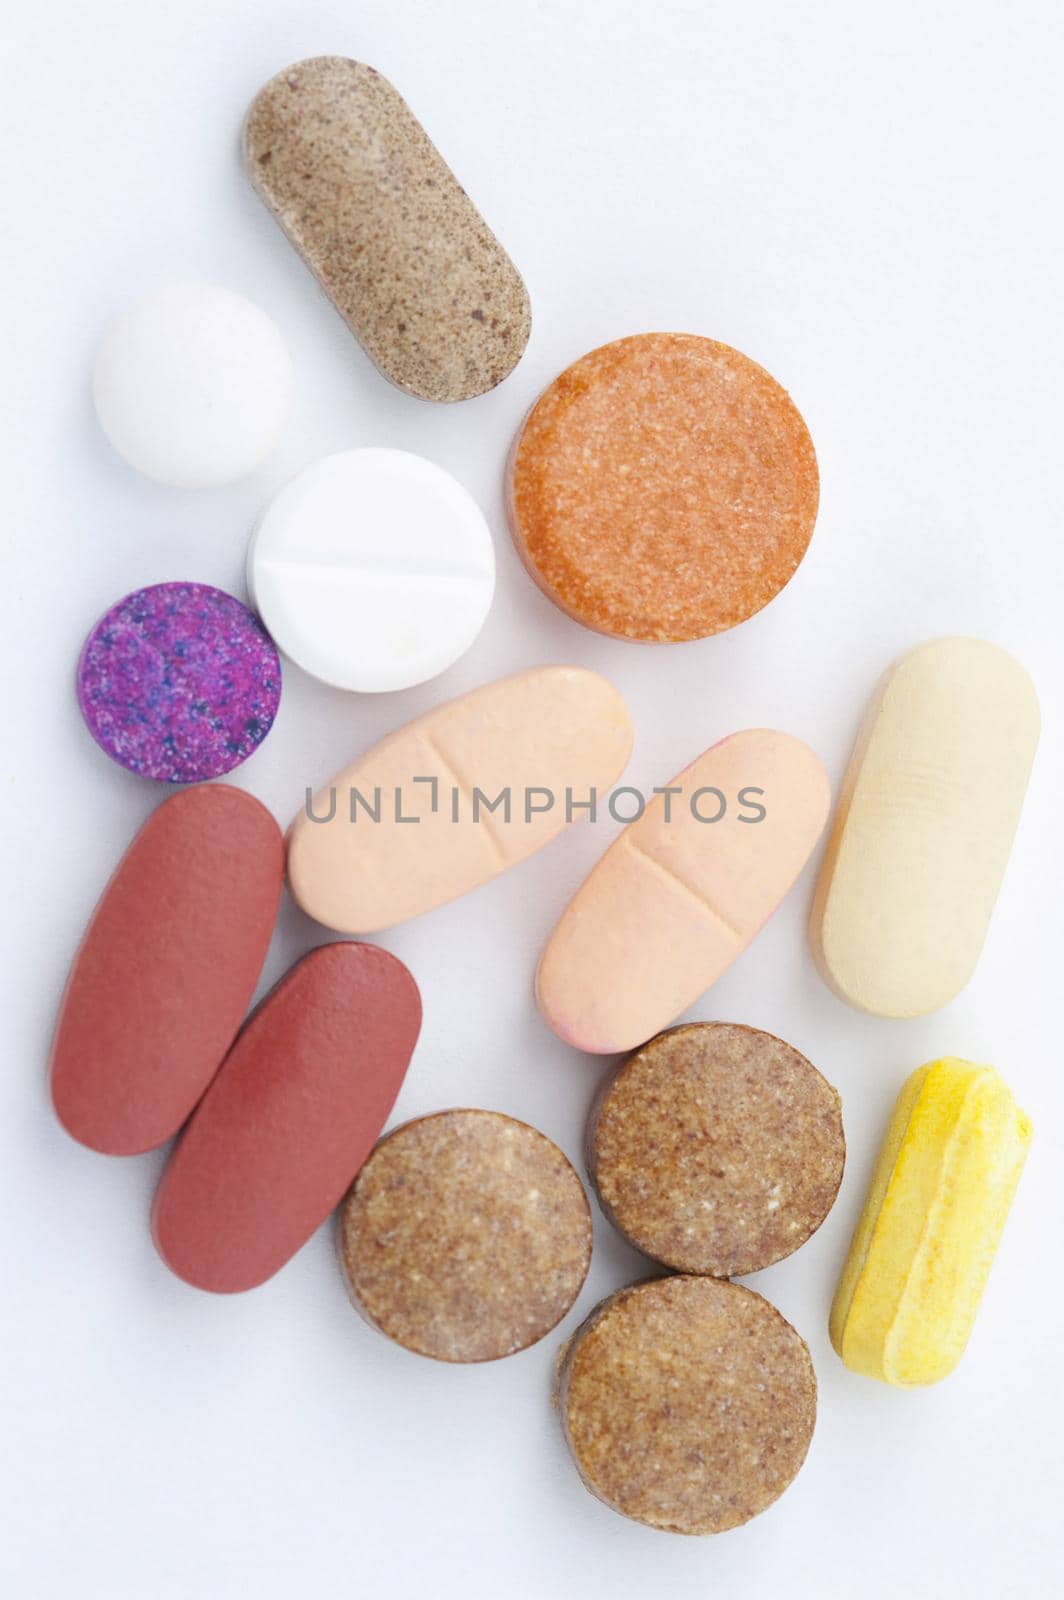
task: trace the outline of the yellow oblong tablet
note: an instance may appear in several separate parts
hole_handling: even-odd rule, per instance
[[[951,1373],[965,1349],[1032,1136],[1032,1125],[995,1069],[947,1057],[916,1070],[901,1091],[831,1309],[830,1334],[835,1350],[850,1369],[903,1388],[931,1384]]]
[[[1023,666],[998,646],[973,638],[944,638],[918,646],[893,667],[877,691],[851,758],[813,904],[810,927],[812,948],[823,977],[838,995],[858,1009],[897,1019],[922,1015],[945,1005],[965,986],[977,964],[1009,856],[1039,736],[1039,708],[1034,688]]]

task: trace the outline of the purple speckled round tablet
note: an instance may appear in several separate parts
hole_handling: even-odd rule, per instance
[[[209,585],[172,581],[133,592],[113,606],[94,627],[83,648],[77,671],[77,695],[88,728],[105,753],[126,769],[160,782],[191,783],[218,777],[242,763],[267,736],[277,711],[282,687],[278,652],[257,618],[236,598]]]

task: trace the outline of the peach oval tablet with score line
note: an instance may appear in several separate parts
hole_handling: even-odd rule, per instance
[[[579,805],[593,788],[602,796],[626,764],[633,738],[629,714],[621,695],[599,674],[582,668],[553,666],[532,669],[494,682],[439,707],[391,734],[337,775],[294,820],[288,835],[288,882],[294,898],[305,913],[338,932],[362,934],[379,931],[439,906],[485,883],[551,841],[567,824],[567,791]],[[509,795],[509,816],[499,797]],[[573,821],[587,814],[573,809]]]
[[[742,953],[794,883],[823,831],[830,804],[829,782],[819,760],[802,741],[779,731],[749,730],[732,735],[710,748],[671,783],[672,795],[659,794],[610,847],[567,907],[542,954],[536,978],[536,998],[545,1020],[562,1039],[583,1051],[606,1054],[633,1049],[669,1025]],[[728,807],[718,821],[709,821],[720,808],[719,793]],[[754,791],[745,803],[737,803],[743,791]]]

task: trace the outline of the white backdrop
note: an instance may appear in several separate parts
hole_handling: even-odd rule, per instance
[[[357,5],[298,0],[40,0],[8,16],[4,99],[4,568],[7,1043],[2,1055],[3,1411],[0,1559],[15,1600],[219,1600],[348,1594],[515,1597],[1040,1595],[1060,1560],[1060,909],[1061,681],[1059,189],[1061,12],[1055,3],[725,4],[704,0],[361,0]],[[305,790],[389,728],[472,685],[539,661],[595,665],[628,696],[638,732],[627,781],[650,787],[729,730],[774,723],[810,741],[838,781],[869,689],[891,656],[943,631],[984,633],[1020,654],[1041,690],[1046,729],[1016,850],[976,981],[944,1012],[914,1023],[880,1023],[847,1010],[816,978],[803,935],[811,871],[758,942],[690,1015],[759,1024],[796,1043],[842,1091],[849,1144],[848,1174],[833,1214],[812,1243],[754,1280],[810,1341],[820,1380],[820,1421],[805,1471],[769,1514],[718,1540],[682,1540],[627,1524],[583,1493],[565,1454],[548,1396],[555,1348],[600,1296],[646,1269],[598,1218],[591,1280],[560,1332],[520,1357],[454,1370],[404,1354],[350,1312],[325,1228],[273,1282],[245,1297],[211,1299],[169,1277],[150,1245],[146,1213],[163,1156],[111,1161],[76,1147],[51,1118],[43,1072],[51,1020],[70,956],[102,882],[161,792],[108,763],[79,723],[72,674],[82,636],[107,604],[139,584],[197,578],[242,593],[245,540],[263,498],[310,459],[358,443],[421,451],[457,474],[489,513],[501,568],[496,606],[475,649],[439,681],[399,695],[365,699],[323,689],[286,664],[283,708],[267,744],[234,776],[287,822]],[[510,435],[537,391],[571,360],[606,339],[656,328],[698,331],[738,346],[788,386],[809,423],[822,465],[823,507],[808,558],[783,596],[738,631],[694,645],[654,649],[597,638],[557,613],[521,572],[504,527],[499,479]],[[521,366],[494,394],[450,409],[415,402],[379,380],[242,178],[236,140],[243,108],[267,77],[296,58],[346,52],[380,67],[404,93],[527,277],[535,331]],[[905,1074],[940,1052],[998,1064],[1036,1121],[1036,1142],[969,1352],[955,1377],[927,1392],[899,1393],[847,1373],[826,1338],[829,1299],[890,1105]],[[422,985],[426,1025],[395,1119],[457,1103],[496,1107],[532,1121],[578,1159],[584,1115],[602,1068],[552,1038],[530,1001],[534,957],[564,901],[616,828],[581,826],[495,885],[385,937]],[[208,277],[249,294],[278,319],[297,363],[297,407],[280,452],[249,481],[223,492],[177,493],[140,481],[101,441],[88,400],[91,351],[107,318],[135,295],[173,278]],[[324,935],[286,904],[263,982]]]

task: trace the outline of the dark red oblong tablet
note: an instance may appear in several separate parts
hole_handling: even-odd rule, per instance
[[[61,1005],[51,1053],[51,1094],[59,1120],[74,1138],[103,1154],[137,1154],[166,1142],[185,1121],[227,1053],[246,1012],[260,974],[276,916],[283,878],[284,852],[280,830],[270,813],[248,793],[226,785],[202,785],[177,793],[157,808],[137,834],[99,900],[73,963]]]
[[[152,1223],[156,1246],[173,1272],[194,1286],[218,1292],[239,1292],[262,1284],[290,1259],[338,1204],[378,1138],[397,1095],[420,1030],[421,1002],[417,985],[404,964],[383,949],[363,943],[341,942],[318,947],[293,966],[256,1010],[244,1028],[173,1153],[156,1194]]]

